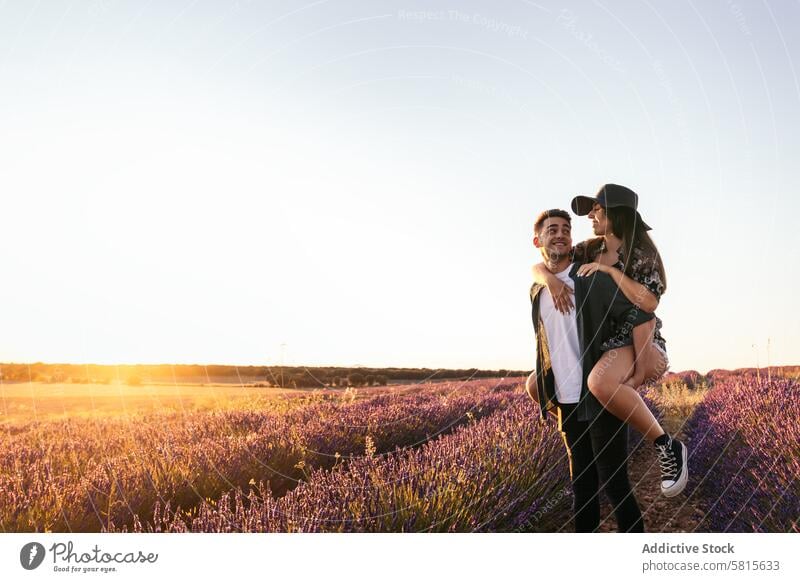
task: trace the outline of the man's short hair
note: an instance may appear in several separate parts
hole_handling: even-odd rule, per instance
[[[550,209],[542,212],[538,217],[534,225],[534,231],[536,235],[540,234],[544,222],[549,218],[557,217],[565,219],[571,227],[571,218],[568,212],[560,209]]]

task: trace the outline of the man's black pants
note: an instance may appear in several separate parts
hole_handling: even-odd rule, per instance
[[[644,526],[642,516],[628,478],[627,461],[628,426],[605,410],[591,422],[577,420],[576,404],[559,404],[559,426],[567,448],[574,496],[575,532],[593,532],[598,528],[600,521],[600,502],[599,495],[601,486],[612,504],[620,532],[644,532]]]

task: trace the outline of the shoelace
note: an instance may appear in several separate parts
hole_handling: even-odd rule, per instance
[[[671,449],[670,445],[656,445],[658,449],[658,457],[663,479],[670,479],[674,480],[677,474],[677,461]]]

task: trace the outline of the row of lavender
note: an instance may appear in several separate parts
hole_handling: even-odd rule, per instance
[[[189,514],[170,505],[158,508],[154,523],[136,523],[135,531],[180,532],[357,532],[571,531],[568,463],[563,446],[553,424],[540,424],[536,419],[536,411],[525,395],[517,394],[502,410],[415,449],[399,450],[382,458],[367,456],[330,471],[315,470],[308,480],[281,498],[274,498],[268,489],[260,487],[248,492],[237,490],[216,501],[205,502]],[[121,531],[112,524],[109,531]]]
[[[686,432],[693,445],[689,462],[693,472],[690,485],[705,502],[705,529],[716,532],[800,532],[800,399],[800,383],[797,379],[773,378],[769,382],[764,374],[739,373],[719,375],[713,379],[713,387],[688,422]]]
[[[8,532],[37,531],[98,531],[114,523],[117,527],[153,519],[155,505],[167,503],[187,510],[206,500],[217,499],[226,492],[264,481],[277,496],[291,489],[315,469],[329,469],[364,454],[365,450],[381,455],[399,447],[412,447],[505,406],[519,381],[485,380],[444,385],[412,395],[383,395],[356,402],[317,402],[284,413],[233,411],[140,417],[133,421],[118,419],[90,419],[35,423],[18,432],[0,436],[0,530]]]

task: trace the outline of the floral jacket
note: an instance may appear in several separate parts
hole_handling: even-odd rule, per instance
[[[643,285],[659,299],[665,290],[665,286],[658,269],[658,259],[649,257],[639,248],[634,248],[630,275],[632,279]],[[602,345],[602,350],[606,351],[616,348],[633,345],[630,326],[614,326],[612,334]],[[605,251],[604,243],[592,253],[587,253],[587,240],[574,246],[574,261],[580,264],[596,261],[599,254]],[[655,322],[654,342],[666,353],[666,342],[661,334],[662,322],[656,315]],[[623,272],[625,271],[625,258],[621,248],[618,252],[618,260],[613,266]]]

